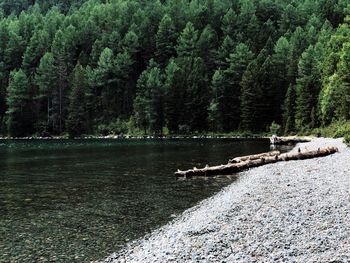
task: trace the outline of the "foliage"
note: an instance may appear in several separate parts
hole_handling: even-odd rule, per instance
[[[349,136],[350,132],[350,123],[349,121],[341,120],[342,121],[337,121],[325,127],[317,128],[308,133],[319,136],[326,137],[333,137],[337,138]]]
[[[348,135],[345,135],[344,140],[345,143],[349,145],[350,143],[350,134],[346,134]]]
[[[281,129],[281,125],[277,124],[276,122],[272,122],[272,124],[270,126],[270,133],[273,135],[280,135]]]
[[[222,132],[226,134],[245,131],[249,133],[269,132],[270,123],[280,123],[280,133],[309,132],[319,127],[325,131],[329,125],[332,135],[340,136],[345,133],[341,127],[350,120],[350,27],[346,0],[302,0],[290,2],[282,0],[233,1],[223,0],[160,1],[122,0],[105,1],[93,0],[39,0],[35,1],[13,0],[0,0],[0,134],[19,136],[42,133],[79,135],[87,133],[94,134],[123,134],[128,133],[161,135],[165,131],[170,134],[189,133]],[[337,131],[335,125],[341,125]]]

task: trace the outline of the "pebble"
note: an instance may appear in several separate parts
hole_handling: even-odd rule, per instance
[[[311,150],[327,146],[337,146],[340,152],[327,157],[296,161],[282,162],[255,168],[241,174],[238,180],[212,197],[203,201],[175,218],[169,223],[146,237],[139,240],[130,242],[125,248],[111,255],[101,262],[105,263],[128,262],[312,262],[350,262],[350,149],[339,139],[314,138],[311,142],[297,145],[292,151],[297,151],[298,148]]]

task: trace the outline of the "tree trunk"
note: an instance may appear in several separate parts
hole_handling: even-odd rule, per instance
[[[265,153],[258,154],[245,156],[241,157],[237,157],[229,160],[229,163],[237,163],[250,160],[254,160],[259,159],[263,157],[269,157],[277,155],[281,154],[280,153],[279,151],[274,151]]]
[[[280,161],[299,160],[308,159],[326,156],[338,152],[338,149],[335,147],[326,147],[313,151],[300,152],[294,153],[290,153],[271,155],[271,153],[267,153],[261,154],[261,157],[253,159],[249,159],[249,156],[241,157],[242,159],[237,158],[232,159],[240,162],[233,163],[229,163],[225,165],[214,166],[212,167],[207,166],[204,168],[199,169],[195,168],[185,171],[179,171],[175,172],[175,176],[180,177],[206,176],[224,175],[228,175],[232,174],[246,170],[250,168],[261,166],[266,164],[280,162]]]
[[[309,139],[301,138],[282,137],[273,136],[270,139],[270,143],[273,145],[290,145],[298,143],[302,143],[309,142],[311,141]]]

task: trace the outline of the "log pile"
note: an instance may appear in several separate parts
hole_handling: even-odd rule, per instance
[[[295,144],[300,143],[310,142],[310,140],[305,138],[287,137],[278,137],[274,135],[270,139],[270,143],[273,145],[291,145]]]
[[[228,164],[215,166],[211,167],[207,166],[203,168],[199,169],[195,168],[185,171],[178,170],[175,174],[176,177],[186,177],[201,176],[206,177],[220,175],[229,175],[246,170],[252,168],[272,163],[281,162],[279,161],[301,160],[308,159],[326,156],[338,152],[338,149],[335,147],[326,147],[324,148],[319,148],[318,150],[301,152],[300,150],[295,153],[287,153],[281,154],[278,151],[265,153],[257,155],[253,155],[240,157],[232,159]]]

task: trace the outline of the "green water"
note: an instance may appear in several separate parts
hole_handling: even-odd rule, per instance
[[[164,224],[183,211],[217,192],[223,187],[234,181],[234,177],[225,177],[206,179],[176,180],[172,173],[178,168],[183,169],[195,166],[199,167],[204,165],[225,163],[229,157],[262,152],[269,150],[268,140],[261,140],[199,139],[187,140],[107,140],[43,141],[0,141],[0,262],[87,262],[100,259],[119,249],[129,240],[135,239]]]

